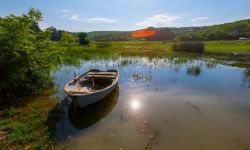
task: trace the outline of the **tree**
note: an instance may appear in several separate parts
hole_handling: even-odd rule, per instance
[[[145,40],[148,41],[168,41],[172,40],[175,36],[175,34],[168,28],[161,28],[155,29],[151,27],[151,29],[155,30],[156,32],[156,34],[152,36],[146,37]],[[148,29],[150,29],[149,27]]]
[[[72,44],[72,43],[76,43],[78,40],[78,38],[74,35],[67,32],[63,32],[61,36],[61,37],[60,41],[65,44],[66,44],[70,47]]]
[[[10,15],[4,18],[0,18],[0,84],[0,95],[2,98],[14,95],[16,96],[20,96],[34,92],[38,92],[42,87],[50,82],[50,71],[51,67],[50,63],[51,57],[50,49],[52,44],[49,38],[51,32],[47,31],[43,32],[38,30],[34,25],[42,20],[42,14],[39,10],[31,8],[28,13],[21,16]]]
[[[87,33],[82,32],[78,34],[80,44],[83,45],[88,45],[89,47],[89,40],[87,38]]]

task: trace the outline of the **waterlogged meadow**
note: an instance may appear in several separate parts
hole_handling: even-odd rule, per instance
[[[184,149],[196,150],[203,149],[224,149],[231,150],[249,149],[250,137],[249,129],[250,125],[250,67],[248,58],[235,57],[230,55],[222,55],[166,52],[167,47],[158,43],[144,50],[145,44],[139,45],[118,43],[112,47],[96,48],[92,43],[89,47],[73,46],[69,48],[62,48],[59,60],[60,65],[55,66],[51,74],[54,80],[50,88],[45,88],[41,94],[22,99],[15,105],[7,108],[0,112],[1,141],[0,145],[5,149],[70,149],[75,150],[85,148],[90,150],[103,149],[171,149],[175,150]],[[110,95],[100,102],[82,109],[78,108],[64,92],[63,87],[67,81],[93,68],[104,70],[109,69],[116,69],[120,71],[120,79],[117,87]]]

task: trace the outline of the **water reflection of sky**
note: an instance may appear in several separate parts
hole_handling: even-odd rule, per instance
[[[102,59],[86,61],[81,61],[80,66],[77,67],[73,66],[63,66],[58,70],[54,72],[56,86],[57,85],[61,90],[65,83],[69,80],[74,77],[74,72],[78,75],[87,71],[90,69],[95,68],[103,70],[110,69],[116,69],[120,70],[121,76],[119,82],[121,84],[125,83],[128,87],[137,87],[139,86],[148,88],[150,90],[155,90],[159,91],[166,90],[175,86],[180,86],[197,89],[203,90],[205,91],[210,90],[214,92],[218,91],[223,92],[241,92],[248,89],[242,88],[243,74],[244,70],[240,68],[216,64],[214,62],[198,60],[186,60],[170,59],[162,58],[164,59],[156,58],[152,59],[136,57],[128,57],[126,58],[121,58],[113,60],[109,59],[106,60]],[[187,73],[188,68],[193,67],[193,66],[200,67],[200,73],[196,75],[191,75]]]
[[[196,127],[197,119],[196,113],[200,118],[202,114],[212,111],[208,116],[215,112],[228,115],[227,113],[232,112],[247,115],[248,109],[250,110],[250,92],[246,85],[250,85],[247,82],[243,84],[245,77],[245,68],[233,67],[229,65],[225,65],[209,60],[196,59],[174,58],[153,58],[151,59],[143,57],[121,57],[117,59],[101,59],[85,61],[81,61],[79,66],[63,66],[54,72],[55,80],[55,84],[58,88],[58,94],[62,99],[66,96],[63,91],[63,87],[67,81],[74,77],[74,72],[79,75],[93,68],[104,70],[111,69],[117,69],[120,71],[119,90],[119,97],[113,108],[96,122],[85,129],[78,129],[72,124],[68,118],[68,112],[65,113],[65,119],[61,120],[55,129],[59,140],[63,140],[70,135],[82,139],[82,143],[86,145],[92,142],[85,139],[88,137],[94,139],[98,138],[111,137],[119,133],[123,140],[128,136],[138,137],[135,141],[140,139],[137,130],[134,134],[135,129],[139,128],[139,132],[144,131],[152,132],[156,129],[163,130],[162,123],[165,124],[170,121],[170,125],[173,131],[177,131],[177,127],[183,129],[184,134],[189,135],[189,127]],[[217,115],[207,118],[203,116],[208,126],[215,127],[214,120],[209,120]],[[225,120],[230,122],[240,121],[232,116],[232,120]],[[106,135],[106,132],[110,132],[109,136]],[[243,126],[247,129],[246,125],[238,124]],[[194,124],[190,123],[189,120],[192,120]],[[165,132],[163,131],[162,135],[165,136]],[[222,120],[226,117],[222,118],[217,119]],[[171,126],[171,120],[174,125]],[[83,113],[82,117],[86,117]],[[115,142],[120,143],[120,141]]]

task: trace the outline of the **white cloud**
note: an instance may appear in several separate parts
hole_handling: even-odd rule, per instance
[[[250,15],[249,17],[245,17],[241,19],[243,20],[250,19]]]
[[[66,9],[62,9],[61,12],[62,15],[60,16],[63,18],[69,18],[71,16],[72,12],[70,10]]]
[[[80,15],[75,14],[73,15],[69,15],[71,16],[67,15],[62,16],[65,17],[71,20],[77,21],[79,22],[92,24],[97,23],[107,23],[109,24],[118,22],[118,19],[113,19],[101,17],[87,18],[80,18]]]
[[[76,15],[71,15],[73,16],[69,17],[70,20],[83,21],[81,20],[79,15],[75,14]]]
[[[61,16],[62,18],[66,18],[70,20],[78,21],[79,22],[92,24],[95,23],[115,23],[119,21],[118,19],[115,19],[102,17],[84,18],[81,18],[80,15],[76,14],[75,14],[71,11],[67,9],[62,9],[61,11],[62,15]]]
[[[207,20],[209,18],[205,17],[197,17],[199,18],[195,18],[190,21],[194,22],[201,21],[203,20]]]
[[[175,22],[178,19],[182,18],[178,16],[172,16],[165,14],[158,14],[156,15],[155,15],[151,17],[147,18],[142,21],[135,24],[136,26],[143,27],[147,27],[151,26],[156,27],[162,27],[172,25],[174,21]]]
[[[100,17],[96,17],[94,18],[89,18],[85,19],[87,23],[113,23],[118,22],[118,19],[112,19]]]

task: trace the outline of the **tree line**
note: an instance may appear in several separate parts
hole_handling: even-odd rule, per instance
[[[153,36],[149,37],[141,38],[139,40],[152,41],[201,41],[222,40],[237,40],[241,37],[250,37],[250,19],[245,19],[247,20],[235,21],[237,22],[228,23],[217,25],[198,27],[192,27],[170,28],[167,27],[163,28],[153,28],[156,32],[157,33]],[[129,41],[138,40],[133,38],[129,35],[133,32],[129,31],[98,31],[96,32],[92,32],[88,33],[88,37],[89,36],[91,41],[96,41],[100,42],[105,41]]]
[[[45,30],[47,30],[51,32],[50,40],[51,39],[53,41],[57,42],[61,42],[61,44],[66,45],[70,47],[72,44],[89,45],[89,40],[87,36],[87,33],[83,32],[73,33],[71,33],[67,31],[62,30],[58,30],[54,27],[50,27]]]

